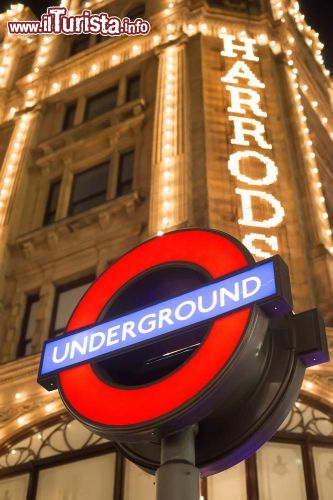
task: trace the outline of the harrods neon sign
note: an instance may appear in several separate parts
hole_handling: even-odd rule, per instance
[[[251,188],[237,187],[235,191],[240,197],[243,216],[238,221],[241,226],[252,228],[258,228],[259,232],[249,232],[243,237],[243,242],[252,253],[260,258],[266,258],[277,252],[279,248],[277,236],[269,234],[266,230],[275,228],[281,224],[285,216],[285,211],[279,200],[271,192],[261,189],[276,183],[278,176],[278,169],[273,159],[268,156],[268,151],[272,151],[272,145],[267,142],[265,125],[261,120],[267,119],[267,113],[261,109],[261,96],[257,89],[265,89],[265,84],[254,74],[248,63],[257,63],[259,59],[254,52],[256,41],[250,38],[242,37],[239,43],[237,38],[231,34],[221,33],[220,37],[224,43],[224,48],[221,52],[222,57],[235,58],[241,57],[221,79],[230,95],[229,120],[233,123],[234,135],[231,141],[231,145],[251,148],[234,152],[230,156],[228,163],[229,171],[241,184],[251,186]],[[255,178],[242,173],[242,160],[265,166],[265,175]],[[271,212],[271,216],[262,219],[257,217],[254,212],[254,207],[259,204]],[[253,146],[260,148],[262,152],[254,151]],[[249,112],[256,118],[251,118],[247,116]],[[269,251],[263,250],[263,247],[267,247]]]
[[[42,356],[40,378],[57,373],[61,370],[72,367],[87,361],[99,360],[104,356],[110,357],[139,347],[148,343],[163,339],[166,335],[175,334],[180,330],[208,321],[243,308],[255,303],[260,303],[263,308],[279,315],[286,309],[286,305],[281,298],[279,269],[280,259],[276,257],[269,260],[200,288],[116,319],[89,327],[50,341],[45,344]],[[55,383],[52,388],[57,388]]]

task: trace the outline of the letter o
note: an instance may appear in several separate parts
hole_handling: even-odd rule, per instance
[[[177,307],[175,311],[175,318],[180,321],[184,321],[189,319],[195,312],[196,310],[196,306],[195,302],[191,301],[186,301],[177,306]],[[185,306],[190,306],[191,308],[190,312],[187,315],[181,316],[180,312],[183,307],[187,307]]]
[[[273,184],[277,180],[278,174],[278,170],[273,160],[255,151],[240,151],[242,152],[237,152],[231,155],[228,163],[228,167],[232,175],[233,175],[240,181],[249,184],[249,185],[260,186]],[[261,179],[254,179],[245,175],[240,172],[240,161],[243,159],[247,159],[250,158],[254,158],[260,161],[265,165],[266,169],[266,176]]]

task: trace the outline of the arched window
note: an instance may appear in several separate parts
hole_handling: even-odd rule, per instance
[[[143,18],[145,14],[145,4],[143,3],[141,4],[139,4],[132,8],[126,13],[124,17],[128,17],[129,19],[134,20],[137,18]]]
[[[38,430],[35,426],[30,435],[8,443],[0,451],[0,499],[11,500],[73,499],[88,500],[94,498],[101,500],[155,500],[155,478],[122,458],[110,442],[92,433],[68,415],[63,414],[57,422]],[[221,473],[202,480],[201,493],[203,500],[254,500],[265,500],[269,498],[277,500],[312,500],[316,498],[323,500],[331,500],[333,477],[333,426],[332,415],[324,413],[302,402],[297,402],[292,411],[273,438],[249,459]],[[29,484],[35,484],[35,493],[28,495]]]

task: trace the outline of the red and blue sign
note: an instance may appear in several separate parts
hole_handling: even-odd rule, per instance
[[[231,236],[214,231],[192,229],[173,232],[150,240],[133,249],[118,260],[90,287],[76,308],[63,337],[45,343],[40,367],[39,382],[49,390],[58,388],[68,410],[85,424],[102,433],[110,432],[113,437],[137,437],[193,423],[206,414],[212,401],[235,373],[246,369],[249,359],[255,357],[267,328],[268,316],[288,314],[292,309],[287,267],[278,256],[257,264],[245,247]],[[128,386],[101,375],[97,368],[101,361],[108,359],[111,364],[120,355],[125,366],[128,354],[154,343],[162,345],[170,338],[190,338],[197,326],[206,325],[207,332],[188,358],[169,373],[140,385]],[[120,295],[127,296],[136,282],[147,274],[164,272],[164,280],[168,275],[168,268],[179,269],[195,268],[206,275],[206,284],[182,293],[177,289],[172,297],[165,300],[154,300],[154,289],[147,291],[149,298],[147,305],[103,321],[104,312]]]

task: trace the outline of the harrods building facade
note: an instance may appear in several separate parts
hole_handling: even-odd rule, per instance
[[[318,306],[325,319],[329,343],[333,344],[333,164],[333,86],[321,55],[322,43],[301,14],[301,5],[292,0],[99,0],[92,1],[66,0],[62,3],[77,14],[85,7],[94,11],[150,20],[150,35],[113,38],[93,35],[59,36],[8,36],[7,20],[35,18],[29,9],[18,4],[0,16],[0,364],[0,500],[91,500],[153,500],[155,479],[120,457],[111,444],[92,434],[71,419],[55,391],[48,393],[36,383],[40,351],[44,341],[62,333],[78,300],[93,281],[117,258],[144,240],[181,227],[207,227],[225,231],[242,240],[258,260],[279,253],[289,265],[296,313]],[[281,500],[333,500],[333,367],[330,363],[308,370],[299,400],[276,436],[252,458],[219,475],[202,480],[202,500]]]

